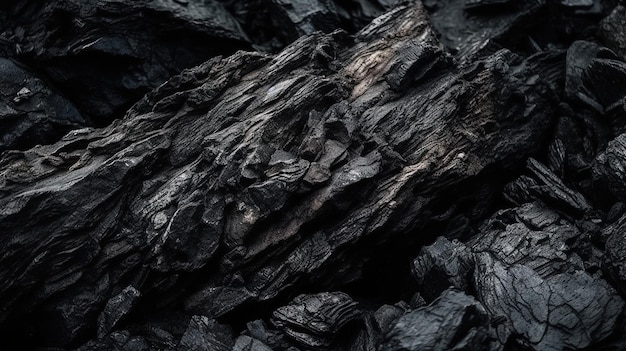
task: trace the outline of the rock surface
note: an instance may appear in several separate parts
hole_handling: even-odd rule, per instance
[[[504,1],[260,0],[245,2],[222,0],[134,1],[48,0],[43,2],[23,1],[0,5],[0,85],[3,89],[0,116],[0,334],[10,349],[65,350],[353,350],[540,350],[615,349],[625,345],[624,300],[626,289],[624,234],[626,70],[619,31],[609,34],[624,10],[611,1]]]
[[[69,131],[85,125],[87,121],[83,118],[74,105],[66,99],[53,91],[43,82],[32,74],[8,59],[0,58],[0,89],[1,93],[0,106],[0,151],[11,149],[25,150],[38,144],[47,144],[56,141]]]
[[[102,126],[123,115],[126,109],[144,94],[184,68],[192,67],[216,55],[233,53],[237,50],[250,48],[247,39],[235,19],[216,1],[193,0],[180,3],[173,1],[116,1],[47,0],[43,1],[18,1],[6,10],[11,21],[0,26],[3,30],[2,36],[11,44],[14,57],[28,64],[71,99],[83,114],[89,117],[95,125]]]
[[[489,318],[485,309],[479,302],[461,292],[452,290],[445,290],[440,297],[429,306],[412,311],[399,318],[381,346],[380,350],[398,350],[407,351],[430,350],[461,350],[465,349],[480,350],[489,350]]]

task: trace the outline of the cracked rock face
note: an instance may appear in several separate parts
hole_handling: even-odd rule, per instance
[[[475,292],[477,298],[489,315],[490,320],[495,321],[494,332],[503,345],[514,335],[521,336],[525,344],[537,350],[559,350],[584,348],[606,338],[615,330],[624,307],[624,301],[606,281],[590,274],[586,270],[592,263],[586,261],[581,249],[582,241],[588,240],[577,227],[535,201],[499,214],[484,225],[483,233],[473,238],[468,246],[442,238],[433,245],[425,247],[416,260],[414,271],[417,277],[441,276],[456,279],[469,276],[465,281],[452,280],[451,285],[468,292]],[[472,262],[462,266],[457,262]]]
[[[0,218],[0,335],[20,349],[107,350],[353,350],[562,350],[616,348],[626,345],[624,319],[624,163],[624,66],[620,33],[608,34],[624,11],[611,2],[411,1],[352,0],[320,1],[105,1],[51,0],[0,5],[0,70],[6,74],[0,80]]]
[[[381,345],[380,350],[442,350],[461,349],[489,350],[489,318],[484,307],[473,298],[455,290],[446,290],[430,305],[409,312],[398,319],[394,327],[387,333],[385,342]]]

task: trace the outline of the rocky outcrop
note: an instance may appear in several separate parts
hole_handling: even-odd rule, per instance
[[[15,24],[37,12],[43,20],[9,28],[24,44],[15,56],[40,69],[31,73],[6,60],[6,68],[25,77],[6,81],[13,88],[27,83],[40,88],[37,95],[8,91],[7,111],[23,105],[20,120],[66,121],[70,115],[58,112],[60,105],[72,109],[70,131],[59,139],[19,145],[19,128],[5,132],[6,150],[0,157],[0,333],[23,348],[163,350],[502,350],[516,348],[559,350],[620,345],[624,307],[621,245],[624,208],[619,190],[623,186],[620,113],[622,104],[620,57],[586,37],[558,40],[546,51],[548,36],[530,50],[520,48],[520,23],[546,11],[562,11],[560,19],[611,12],[609,4],[588,5],[564,1],[554,9],[541,1],[516,5],[509,1],[429,2],[338,1],[200,2],[74,2],[67,0],[9,6]],[[88,81],[117,90],[124,99],[80,89],[81,95],[58,93],[48,87]],[[88,79],[92,57],[109,58],[110,74]],[[87,105],[110,118],[125,110],[124,117],[94,128]],[[295,39],[278,54],[249,51],[220,56],[240,48],[276,49]],[[386,9],[390,10],[353,34],[336,28],[350,22],[352,30]],[[75,24],[60,36],[52,35],[67,12]],[[255,8],[275,14],[269,24],[250,17]],[[292,38],[260,31],[250,36],[250,29],[282,27]],[[189,42],[170,37],[167,30],[193,31]],[[101,26],[101,21],[119,22],[120,28]],[[176,71],[194,64],[204,61],[160,83]],[[211,38],[218,45],[195,45]],[[27,107],[38,102],[44,112]]]

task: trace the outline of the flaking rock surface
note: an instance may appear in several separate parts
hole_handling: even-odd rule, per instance
[[[5,59],[0,121],[10,129],[1,130],[0,181],[0,334],[14,349],[137,350],[480,350],[620,348],[624,345],[624,195],[624,102],[626,79],[620,38],[606,30],[620,21],[623,10],[609,1],[515,2],[507,1],[282,1],[142,1],[136,2],[63,0],[2,5],[2,51],[16,62]],[[107,74],[89,75],[95,57]],[[254,12],[272,14],[269,23],[252,16]],[[539,35],[556,26],[566,35]],[[559,15],[549,26],[538,22],[551,14]],[[43,20],[29,22],[35,12]],[[58,23],[72,23],[62,31]]]

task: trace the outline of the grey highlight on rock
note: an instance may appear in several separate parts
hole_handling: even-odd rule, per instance
[[[20,0],[0,4],[0,331],[2,350],[241,351],[626,350],[626,4],[617,0],[248,0],[42,0]]]

